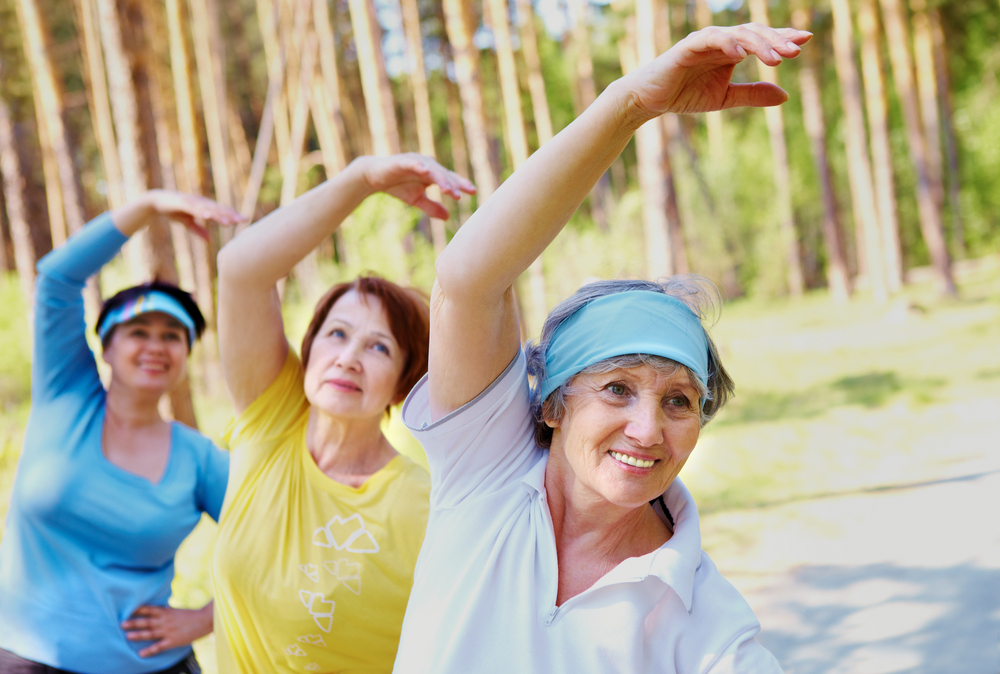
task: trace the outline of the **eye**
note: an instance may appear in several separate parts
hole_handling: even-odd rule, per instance
[[[168,333],[163,336],[166,341],[180,341],[181,337],[179,333]]]
[[[390,351],[388,347],[384,344],[380,343],[375,343],[372,348],[375,350],[380,352],[386,355],[390,355]]]
[[[627,389],[625,385],[619,382],[613,382],[605,387],[609,392],[616,396],[623,396],[627,393]]]
[[[668,400],[668,405],[678,408],[686,408],[690,407],[690,401],[686,396],[680,395],[672,397]]]
[[[340,339],[344,338],[346,335],[342,328],[335,328],[330,331],[329,335]]]

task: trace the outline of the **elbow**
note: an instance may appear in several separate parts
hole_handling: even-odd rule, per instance
[[[220,284],[224,283],[237,282],[241,271],[237,247],[233,245],[233,241],[222,247],[216,258],[218,279]]]

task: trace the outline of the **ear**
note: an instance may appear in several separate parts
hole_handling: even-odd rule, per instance
[[[554,429],[559,428],[561,424],[560,420],[545,418],[542,422],[548,427]]]

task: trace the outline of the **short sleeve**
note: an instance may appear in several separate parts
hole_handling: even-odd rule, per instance
[[[720,655],[708,669],[704,670],[705,674],[782,674],[783,670],[774,655],[755,639],[760,628],[754,628],[738,636]]]
[[[216,446],[206,439],[207,448],[202,463],[202,468],[198,488],[197,500],[199,509],[218,521],[225,496],[229,473],[229,454]]]
[[[543,452],[534,441],[534,428],[529,405],[529,390],[525,354],[521,350],[509,366],[491,385],[472,401],[437,421],[431,422],[428,389],[426,375],[414,388],[403,405],[402,419],[426,452],[431,474],[431,504],[435,507],[456,507],[467,499],[490,493],[515,480],[519,480],[537,461]]]
[[[308,414],[309,404],[304,392],[304,371],[298,356],[290,349],[282,369],[275,381],[237,417],[231,421],[223,433],[222,441],[232,452],[237,453],[244,447],[268,443],[281,438],[299,427],[304,415]]]

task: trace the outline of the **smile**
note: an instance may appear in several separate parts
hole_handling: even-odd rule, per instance
[[[648,468],[653,466],[655,462],[654,460],[644,460],[618,452],[612,450],[609,452],[613,458],[622,463],[632,466],[642,468]]]

